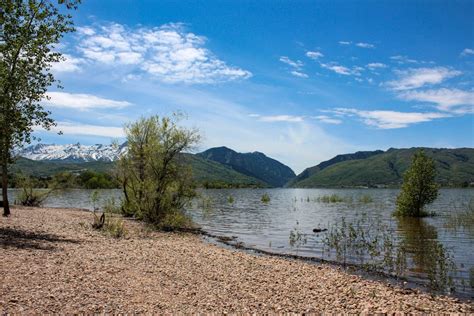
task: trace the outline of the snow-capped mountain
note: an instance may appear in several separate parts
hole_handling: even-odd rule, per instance
[[[34,160],[50,160],[48,161],[56,160],[76,162],[103,161],[116,161],[127,149],[126,143],[119,145],[105,145],[101,144],[91,145],[81,145],[80,143],[63,145],[49,144],[43,144],[39,144],[33,145],[20,149],[15,152],[15,155]]]

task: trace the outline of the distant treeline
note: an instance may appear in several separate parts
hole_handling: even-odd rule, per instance
[[[85,170],[80,172],[71,172],[67,171],[59,172],[51,176],[37,176],[29,175],[28,177],[35,188],[59,188],[66,189],[70,188],[93,189],[111,189],[120,188],[120,184],[110,172],[104,172],[89,170]],[[234,183],[216,180],[217,181],[195,181],[195,186],[208,189],[246,188],[261,188],[268,187],[258,183]],[[21,179],[25,177],[21,172],[10,176],[10,183],[12,188],[16,188],[20,187]]]
[[[74,173],[66,171],[58,173],[52,176],[43,177],[37,176],[29,176],[34,187],[39,188],[52,188],[52,187],[65,189],[70,188],[97,189],[108,189],[119,188],[119,184],[113,176],[106,172],[98,172],[90,170],[85,170],[79,173]],[[21,180],[25,175],[18,173],[10,176],[11,187],[16,188],[20,186]]]

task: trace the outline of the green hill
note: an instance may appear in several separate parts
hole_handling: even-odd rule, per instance
[[[367,186],[399,186],[402,181],[402,176],[410,164],[413,155],[416,150],[423,149],[427,155],[435,160],[438,173],[437,182],[444,186],[461,186],[474,183],[474,149],[470,148],[448,149],[422,148],[412,148],[408,149],[390,149],[385,152],[379,151],[358,153],[338,156],[340,159],[331,160],[305,170],[293,181],[287,185],[291,187],[344,187]]]
[[[193,176],[198,185],[211,188],[234,187],[267,187],[267,184],[255,178],[240,173],[227,166],[221,164],[192,154],[183,154],[183,160],[191,165],[193,172]],[[106,162],[102,161],[86,162],[50,161],[37,161],[24,158],[19,158],[11,167],[11,174],[13,175],[19,172],[39,178],[47,178],[52,176],[61,172],[69,172],[79,174],[88,170],[103,173],[110,173],[114,166],[114,162]]]
[[[188,154],[184,154],[185,162],[190,164],[192,169],[194,180],[202,186],[210,188],[233,187],[266,187],[269,185],[258,179],[238,172],[229,167],[214,161],[196,155]]]
[[[206,159],[215,161],[223,165],[227,166],[240,173],[260,180],[268,184],[269,186],[278,187],[284,186],[285,184],[296,176],[292,169],[276,160],[266,156],[265,154],[259,152],[245,153],[239,153],[226,147],[215,147],[207,150],[196,155]]]

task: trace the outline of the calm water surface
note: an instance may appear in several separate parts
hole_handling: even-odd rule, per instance
[[[441,189],[439,198],[429,207],[429,211],[435,212],[437,216],[414,220],[399,220],[391,216],[395,206],[395,201],[398,190],[382,189],[231,189],[227,190],[202,190],[197,198],[188,206],[189,212],[197,223],[207,232],[221,236],[234,237],[236,241],[248,247],[284,254],[289,254],[357,264],[370,264],[371,257],[366,253],[345,249],[343,259],[337,249],[328,246],[327,238],[334,232],[334,225],[340,225],[342,219],[348,224],[383,233],[377,238],[375,233],[370,237],[389,240],[402,250],[406,266],[399,275],[411,281],[424,284],[444,293],[454,292],[457,296],[474,298],[474,227],[463,224],[463,218],[453,221],[453,217],[467,211],[474,198],[474,189]],[[46,201],[45,206],[92,208],[90,198],[91,190],[71,190],[60,194],[52,196]],[[111,197],[119,200],[122,196],[120,190],[102,190],[100,194],[102,201]],[[324,203],[318,197],[336,194],[344,199],[344,202]],[[270,198],[269,203],[263,203],[260,198],[266,193]],[[314,228],[329,229],[329,231],[314,233]],[[360,201],[363,196],[369,196],[369,201]]]

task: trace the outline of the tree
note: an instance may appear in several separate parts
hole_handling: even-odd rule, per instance
[[[8,184],[8,166],[12,161],[12,149],[25,143],[30,143],[33,138],[32,133],[34,127],[39,126],[48,129],[54,125],[54,121],[50,116],[50,112],[44,110],[40,103],[46,96],[47,88],[56,81],[51,71],[51,64],[63,60],[62,55],[54,49],[56,45],[64,34],[74,30],[71,16],[60,12],[60,8],[75,9],[80,0],[58,0],[56,6],[52,0],[0,0],[0,103],[0,159],[2,182],[2,192],[4,212],[4,216],[8,216],[10,212],[7,190]]]
[[[439,186],[435,183],[436,171],[434,159],[427,157],[423,151],[419,151],[414,154],[411,166],[409,168],[404,174],[402,187],[396,201],[397,207],[395,215],[404,216],[420,217],[428,214],[424,210],[425,205],[432,203],[437,198]]]
[[[125,215],[132,216],[163,227],[180,226],[185,219],[183,212],[184,205],[195,195],[195,191],[189,166],[183,163],[183,157],[182,153],[188,150],[199,141],[200,137],[196,130],[188,129],[177,125],[181,115],[174,115],[170,118],[154,116],[147,118],[142,118],[136,122],[126,126],[128,152],[119,159],[117,174],[124,193],[124,199],[122,205],[122,210]]]

